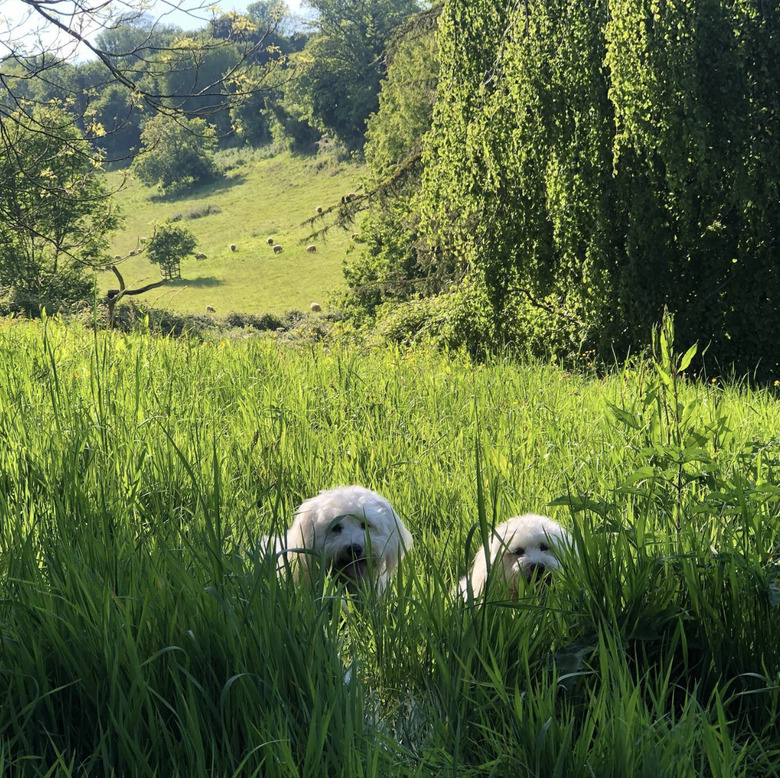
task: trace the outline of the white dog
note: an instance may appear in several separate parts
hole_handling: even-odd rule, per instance
[[[365,580],[370,580],[378,592],[383,591],[396,569],[399,561],[412,546],[413,538],[388,501],[376,492],[358,485],[349,485],[322,491],[316,496],[305,500],[297,510],[293,523],[282,538],[273,539],[274,550],[279,556],[279,570],[291,565],[296,582],[310,577],[318,564],[323,566],[329,574],[345,582],[352,588]]]
[[[510,519],[496,526],[489,541],[490,576],[504,581],[511,599],[518,599],[521,578],[528,582],[546,580],[550,573],[560,568],[559,553],[571,543],[569,533],[560,525],[548,517],[534,514],[524,514]],[[488,581],[489,570],[484,547],[480,549],[475,556],[470,573],[461,579],[455,590],[456,596],[466,600],[471,596],[476,598],[482,594]]]

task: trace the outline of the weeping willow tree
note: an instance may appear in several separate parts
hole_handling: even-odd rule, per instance
[[[699,340],[718,361],[776,376],[780,370],[780,347],[775,333],[780,329],[780,244],[780,3],[775,0],[523,0],[498,5],[488,0],[445,0],[439,28],[440,89],[425,151],[422,193],[416,202],[429,250],[449,254],[471,287],[487,301],[495,344],[534,343],[558,349],[591,347],[608,354],[644,344],[665,306],[675,313],[680,340]]]

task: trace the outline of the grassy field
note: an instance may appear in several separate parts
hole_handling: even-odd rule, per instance
[[[159,270],[142,254],[130,257],[128,253],[141,247],[140,238],[151,235],[156,221],[179,217],[179,224],[190,230],[198,240],[197,252],[207,256],[202,262],[191,258],[182,263],[182,279],[140,297],[144,303],[185,313],[205,313],[208,304],[220,314],[231,312],[252,313],[282,313],[291,309],[307,309],[313,300],[325,306],[330,294],[344,286],[341,268],[345,253],[351,242],[351,232],[333,228],[323,237],[312,240],[308,237],[317,226],[303,223],[316,215],[316,207],[329,208],[357,186],[361,166],[337,161],[327,156],[305,158],[284,154],[264,159],[245,152],[222,152],[218,161],[227,171],[224,179],[180,197],[161,197],[120,171],[108,174],[109,185],[119,190],[115,197],[126,219],[122,230],[115,236],[110,253],[124,258],[118,265],[129,288],[135,288],[160,279]],[[116,277],[109,270],[98,276],[101,292],[117,287]],[[269,236],[284,248],[277,256],[266,241]],[[316,253],[306,253],[306,244],[315,243]]]
[[[88,331],[51,322],[5,322],[0,329],[0,564],[0,765],[8,775],[271,776],[764,776],[780,774],[780,488],[780,414],[774,393],[681,379],[667,347],[657,361],[599,377],[497,360],[479,368],[454,355],[317,346],[283,348],[269,340],[207,342]],[[254,551],[261,534],[287,526],[298,503],[321,488],[354,481],[375,488],[390,499],[416,538],[394,585],[384,598],[341,599],[339,591],[298,589],[275,575],[274,561]],[[471,530],[528,510],[547,512],[573,530],[577,547],[543,603],[533,591],[512,603],[495,594],[479,605],[453,604],[448,593],[477,547],[465,548]]]

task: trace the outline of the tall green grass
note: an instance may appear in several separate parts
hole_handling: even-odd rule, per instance
[[[780,576],[778,572],[780,432],[777,398],[769,392],[685,381],[667,343],[650,362],[600,378],[497,360],[480,368],[457,356],[326,346],[282,348],[270,341],[210,342],[91,332],[52,321],[4,324],[0,329],[0,555],[0,761],[8,775],[714,775],[777,775],[780,756]],[[356,481],[388,496],[416,538],[387,597],[349,600],[326,585],[307,592],[276,576],[275,563],[257,550],[260,536],[286,527],[298,502],[322,488]],[[527,510],[546,512],[572,529],[576,549],[544,601],[532,592],[516,603],[453,604],[449,592],[475,552],[482,527]]]

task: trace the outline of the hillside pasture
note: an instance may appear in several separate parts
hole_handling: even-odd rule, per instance
[[[356,188],[361,166],[337,161],[330,156],[298,157],[288,154],[265,158],[251,152],[227,151],[217,155],[220,164],[226,171],[222,179],[177,197],[164,197],[118,170],[108,174],[109,183],[117,190],[115,198],[125,217],[124,228],[114,236],[109,254],[123,257],[117,264],[129,288],[136,288],[160,279],[159,269],[142,254],[129,256],[130,252],[144,248],[140,238],[152,235],[155,223],[170,218],[193,233],[198,241],[197,253],[205,255],[205,259],[188,258],[182,262],[182,278],[144,296],[142,303],[180,313],[205,313],[208,305],[218,313],[281,313],[292,309],[307,310],[312,300],[322,303],[344,286],[341,267],[353,230],[334,228],[321,237],[310,238],[312,231],[328,223],[327,215],[312,225],[304,223],[317,215],[317,207],[327,209]],[[116,277],[108,270],[98,276],[101,293],[116,287]],[[266,240],[270,237],[283,249],[277,254]],[[314,253],[305,251],[310,243],[317,245]]]
[[[0,329],[0,588],[0,760],[13,775],[244,776],[772,776],[780,763],[780,413],[774,392],[684,379],[671,355],[600,377],[496,360],[479,367],[456,355],[331,346],[284,347],[270,339],[206,341],[85,330],[51,321],[5,322]],[[276,573],[276,559],[259,550],[263,534],[284,530],[301,500],[328,486],[361,482],[389,497],[416,540],[387,596],[349,598],[325,581],[299,587]],[[480,604],[453,603],[451,589],[497,521],[524,511],[546,512],[573,531],[576,546],[544,598],[534,589],[509,602],[498,589]]]

